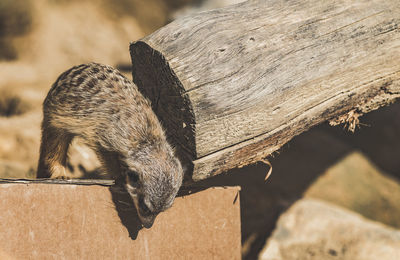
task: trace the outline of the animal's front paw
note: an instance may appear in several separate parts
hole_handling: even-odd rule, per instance
[[[72,178],[68,176],[62,176],[62,175],[54,177],[52,174],[51,178],[53,179],[68,180]]]
[[[67,180],[72,178],[67,174],[65,167],[59,166],[57,167],[53,167],[52,169],[52,173],[50,178],[54,179],[58,179]]]

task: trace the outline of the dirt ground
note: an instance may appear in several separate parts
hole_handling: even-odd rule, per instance
[[[63,0],[6,0],[0,6],[0,50],[0,177],[28,178],[34,176],[37,164],[40,136],[41,104],[52,83],[60,73],[74,65],[91,61],[99,62],[123,68],[130,64],[128,44],[153,31],[169,21],[170,15],[190,1],[134,0],[92,0],[71,1]],[[399,180],[400,176],[400,138],[400,104],[396,103],[360,118],[361,124],[354,134],[344,130],[341,126],[333,127],[324,124],[293,139],[271,158],[273,173],[265,184],[264,179],[268,167],[262,163],[234,170],[198,184],[202,186],[242,185],[241,202],[243,259],[255,259],[274,228],[279,215],[302,196],[324,199],[355,211],[371,219],[399,228],[400,198]],[[27,19],[11,20],[9,13]]]

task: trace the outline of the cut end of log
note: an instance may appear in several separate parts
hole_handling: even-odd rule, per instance
[[[195,132],[194,115],[190,99],[187,97],[180,81],[170,67],[164,56],[159,52],[151,47],[146,42],[138,41],[130,44],[130,51],[132,59],[132,70],[133,80],[142,94],[151,101],[152,107],[162,124],[166,132],[169,141],[176,151],[177,155],[186,169],[190,172],[193,167],[190,162],[196,157],[194,130]]]

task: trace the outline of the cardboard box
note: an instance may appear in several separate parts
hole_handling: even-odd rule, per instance
[[[11,259],[241,259],[240,206],[238,197],[239,187],[221,188],[210,188],[200,192],[177,198],[172,208],[160,214],[151,229],[141,229],[135,212],[129,204],[129,198],[107,187],[97,185],[91,186],[63,184],[0,184],[0,259]]]

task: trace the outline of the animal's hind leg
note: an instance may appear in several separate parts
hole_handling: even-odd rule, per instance
[[[68,148],[73,137],[73,135],[62,129],[52,127],[48,124],[43,123],[42,130],[42,137],[40,151],[40,155],[37,173],[37,178],[69,178],[66,171],[67,156]]]

